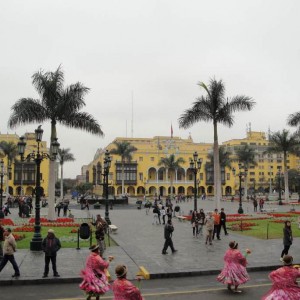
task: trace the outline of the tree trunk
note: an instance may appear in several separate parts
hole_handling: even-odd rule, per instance
[[[49,168],[49,177],[48,196],[48,220],[52,221],[56,220],[55,209],[55,172],[56,162],[51,160],[50,159]],[[51,144],[54,140],[55,137],[56,139],[56,123],[55,121],[51,121],[51,129],[50,148],[50,152],[51,150]],[[50,153],[50,157],[52,155],[51,151]]]
[[[61,169],[61,173],[60,184],[60,196],[62,202],[64,197],[63,184],[63,163],[60,164]]]
[[[285,202],[288,203],[289,203],[289,194],[288,177],[287,160],[287,154],[285,151],[284,156],[284,178],[285,194]]]
[[[214,191],[215,203],[215,207],[220,210],[221,189],[220,178],[219,154],[218,137],[217,128],[217,124],[215,121],[213,125],[214,127]]]

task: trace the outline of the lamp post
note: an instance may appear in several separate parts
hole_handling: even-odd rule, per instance
[[[35,131],[35,135],[37,144],[37,151],[30,152],[25,158],[24,156],[26,144],[23,135],[20,139],[18,146],[18,151],[22,161],[28,161],[33,160],[36,165],[36,178],[35,197],[36,195],[35,204],[35,217],[34,234],[32,239],[30,243],[30,251],[42,251],[42,241],[40,221],[40,202],[42,194],[41,188],[40,169],[41,162],[45,159],[55,160],[58,153],[59,144],[56,138],[51,144],[51,148],[50,153],[52,153],[52,157],[47,153],[40,152],[40,143],[42,140],[43,130],[40,125]]]
[[[1,184],[0,195],[0,219],[3,219],[4,217],[4,212],[2,211],[3,203],[3,185],[4,169],[4,163],[3,159],[1,159],[0,166],[0,181],[1,179],[0,184]]]
[[[239,207],[238,212],[239,214],[243,214],[244,212],[242,206],[242,177],[246,177],[247,175],[248,169],[240,163],[238,164],[239,168],[239,173],[237,175],[239,178]],[[236,173],[236,169],[234,168],[232,170],[235,177]],[[242,171],[243,170],[245,171]]]
[[[201,169],[202,159],[198,158],[198,153],[196,152],[194,152],[193,157],[194,158],[190,160],[190,168],[194,174],[194,210],[197,210],[197,172]]]
[[[279,192],[279,196],[278,200],[279,200],[278,204],[280,205],[284,205],[283,204],[281,196],[281,167],[279,167],[278,170],[277,174],[278,178],[278,184]]]
[[[109,188],[108,190],[109,185],[108,181],[109,171],[111,164],[111,159],[110,154],[108,150],[106,150],[104,159],[104,163],[103,174],[104,180],[103,184],[105,195],[105,219],[108,225],[112,224],[111,223],[109,216],[109,202],[108,198],[109,194]]]

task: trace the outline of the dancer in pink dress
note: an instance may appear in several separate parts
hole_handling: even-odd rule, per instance
[[[272,287],[268,293],[262,297],[262,300],[300,300],[300,288],[296,281],[300,276],[300,271],[298,267],[292,266],[293,259],[292,256],[286,255],[283,259],[284,266],[270,273],[269,277],[273,283]]]
[[[94,245],[89,248],[91,252],[87,259],[85,269],[81,271],[81,275],[83,278],[83,280],[79,287],[86,292],[87,296],[86,300],[90,300],[92,296],[96,296],[96,300],[99,300],[101,295],[105,294],[110,288],[105,272],[109,265],[109,263],[103,260],[99,253],[99,245]],[[108,261],[110,261],[114,258],[110,256]]]
[[[114,300],[141,300],[145,299],[141,296],[140,290],[129,281],[126,278],[127,270],[126,266],[122,265],[118,265],[115,270],[115,271],[117,278],[114,282],[112,286],[112,288],[114,295]]]
[[[217,280],[227,285],[228,290],[232,291],[236,293],[241,293],[241,290],[238,290],[238,286],[245,283],[250,279],[246,269],[246,265],[247,263],[246,259],[238,249],[238,244],[233,241],[229,243],[229,248],[226,252],[224,258],[224,267],[220,274],[218,275]],[[234,290],[232,290],[232,285],[234,286]]]

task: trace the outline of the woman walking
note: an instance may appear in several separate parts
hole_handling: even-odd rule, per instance
[[[217,280],[222,283],[227,285],[228,290],[232,291],[235,293],[241,293],[242,291],[237,289],[240,284],[243,284],[249,280],[249,277],[246,268],[247,263],[246,259],[238,249],[238,244],[234,241],[229,242],[229,248],[226,252],[224,258],[224,267],[221,273],[218,275]],[[234,289],[231,288],[234,286]]]
[[[83,278],[82,282],[79,286],[82,290],[86,292],[87,298],[85,299],[90,300],[92,296],[96,296],[96,300],[99,300],[101,295],[105,294],[110,288],[105,272],[109,265],[109,263],[103,260],[99,254],[99,245],[94,245],[89,248],[91,252],[87,259],[85,269],[80,272]],[[109,262],[113,260],[113,256],[109,256]]]
[[[262,300],[296,300],[300,299],[300,288],[297,283],[297,279],[300,278],[300,272],[299,268],[292,266],[293,258],[292,256],[286,255],[283,259],[284,266],[270,273],[269,277],[272,282],[272,287],[268,293],[262,297]]]
[[[127,267],[124,265],[118,265],[115,270],[115,273],[117,278],[114,282],[112,286],[112,288],[114,295],[114,300],[143,300],[143,298],[141,295],[140,290],[136,287],[129,281],[126,279],[127,271]]]
[[[195,210],[192,212],[191,221],[193,232],[193,238],[194,238],[198,236],[198,215],[197,210]]]
[[[205,214],[203,209],[200,209],[198,216],[199,221],[198,223],[199,225],[198,230],[198,234],[203,235],[203,227],[205,223],[206,219],[205,218]]]
[[[284,261],[283,260],[284,255],[288,255],[288,252],[291,245],[292,245],[293,239],[291,226],[291,222],[289,221],[285,221],[285,225],[283,229],[283,241],[284,249],[283,249],[281,254],[280,261]]]
[[[205,245],[206,244],[209,242],[210,245],[212,245],[212,238],[214,227],[214,219],[212,215],[212,212],[209,212],[205,222],[207,234],[206,232],[206,241]]]

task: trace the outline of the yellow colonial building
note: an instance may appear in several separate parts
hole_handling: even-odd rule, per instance
[[[209,162],[207,155],[213,148],[213,144],[209,143],[194,143],[191,137],[184,139],[177,137],[156,136],[152,138],[117,138],[104,149],[99,149],[95,155],[93,161],[89,163],[85,169],[85,174],[82,174],[86,181],[93,184],[93,192],[97,195],[102,195],[102,170],[104,155],[105,151],[115,148],[114,142],[126,141],[138,149],[132,154],[133,160],[125,163],[125,190],[128,195],[133,196],[141,196],[145,195],[150,196],[160,195],[165,196],[171,194],[171,179],[172,177],[173,194],[183,194],[189,196],[193,195],[194,183],[194,174],[190,168],[190,161],[193,157],[193,153],[197,151],[198,157],[202,159],[202,163],[201,168],[197,175],[197,183],[198,195],[205,194],[209,196],[214,195],[213,168]],[[248,191],[254,191],[262,193],[272,191],[276,186],[277,182],[276,178],[278,170],[283,169],[283,154],[265,154],[269,142],[264,132],[254,132],[249,130],[245,138],[239,139],[234,139],[221,143],[229,151],[230,151],[233,159],[236,158],[235,150],[244,145],[248,145],[255,150],[255,159],[258,165],[250,166],[247,177],[248,187]],[[234,159],[231,164],[231,169],[227,168],[221,168],[221,172],[222,192],[223,196],[235,195],[239,188],[239,177],[233,174],[233,167],[239,172],[238,161]],[[110,194],[116,196],[121,195],[121,158],[116,155],[112,155],[112,161],[109,176],[110,190]],[[178,170],[170,170],[158,165],[159,161],[170,154],[174,154],[176,158],[182,157],[185,161]],[[299,169],[299,157],[290,154],[288,158],[288,169]]]
[[[34,161],[27,161],[21,162],[18,154],[12,162],[9,167],[7,157],[3,157],[3,153],[2,155],[4,163],[3,189],[4,193],[8,193],[15,196],[18,195],[32,195],[34,191],[36,178],[36,165]],[[42,189],[46,196],[48,195],[48,188],[49,160],[43,160],[41,164],[41,185]],[[35,139],[35,133],[27,133],[24,135],[26,144],[25,153],[25,158],[27,154],[37,150],[37,143]],[[0,141],[12,142],[17,145],[19,141],[20,136],[13,134],[0,134]],[[46,141],[42,141],[40,144],[40,152],[49,153]]]

